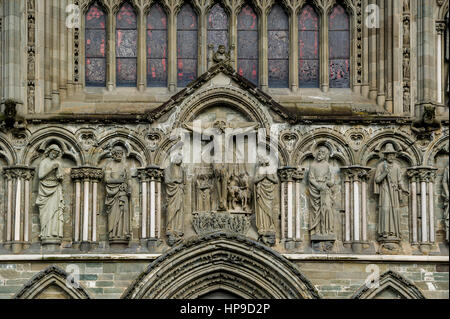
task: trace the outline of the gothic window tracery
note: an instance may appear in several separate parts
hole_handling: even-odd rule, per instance
[[[106,45],[107,41],[106,28],[106,16],[105,11],[101,8],[97,2],[94,2],[88,10],[85,16],[85,63],[86,67],[85,72],[85,78],[86,86],[105,86],[106,82]]]
[[[223,7],[217,2],[211,9],[208,15],[207,23],[208,45],[213,43],[215,52],[217,49],[218,45],[225,45],[228,51],[228,32],[229,26],[228,17]]]
[[[258,56],[259,52],[258,47],[258,16],[250,5],[246,4],[242,8],[237,20],[238,38],[237,52],[238,62],[238,73],[242,76],[246,78],[254,84],[258,86],[258,76],[259,60]]]
[[[137,40],[138,36],[137,25],[137,16],[133,8],[130,3],[125,2],[118,11],[116,18],[116,74],[117,86],[135,86],[137,81]]]
[[[289,20],[287,15],[280,5],[275,5],[272,9],[268,17],[268,53],[269,87],[280,88],[289,88]]]
[[[177,18],[177,72],[178,86],[182,88],[197,77],[198,38],[198,26],[197,15],[191,5],[185,4],[180,11]]]
[[[329,80],[330,88],[350,88],[350,21],[349,16],[343,6],[338,4],[333,7],[329,16]]]
[[[147,85],[150,87],[163,87],[167,85],[167,20],[167,16],[160,4],[155,4],[150,10],[147,16]]]
[[[319,42],[320,35],[319,30],[320,23],[318,15],[312,6],[306,5],[301,9],[298,19],[298,28],[299,34],[298,38],[299,62],[299,86],[305,88],[318,88],[319,86],[320,77]]]

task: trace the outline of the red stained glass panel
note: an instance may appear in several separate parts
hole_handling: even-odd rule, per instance
[[[268,19],[268,63],[269,83],[269,87],[280,88],[285,88],[289,87],[289,27],[287,15],[280,5],[275,5],[270,12]]]
[[[167,17],[162,7],[158,4],[155,4],[150,10],[147,17],[147,85],[151,87],[162,87],[167,86]]]
[[[312,6],[306,5],[301,9],[298,19],[299,45],[299,87],[304,88],[319,88],[319,83],[319,26],[320,24],[318,15]]]
[[[192,81],[197,77],[198,37],[198,30],[197,16],[191,5],[185,4],[180,11],[177,18],[177,72],[178,86],[183,87]]]
[[[329,19],[329,48],[330,68],[329,72],[330,78],[330,88],[350,88],[350,23],[349,16],[341,5],[335,5],[332,10]]]
[[[214,51],[216,51],[219,45],[225,45],[226,48],[228,48],[228,17],[224,9],[219,4],[215,4],[211,9],[208,16],[208,40],[207,44],[214,44]]]
[[[238,45],[237,49],[238,65],[238,73],[256,85],[258,85],[258,66],[259,62],[258,57],[258,18],[254,10],[249,5],[245,5],[238,16]]]
[[[88,10],[85,17],[85,82],[86,86],[106,86],[106,16],[104,10],[95,2]]]
[[[132,6],[126,1],[119,10],[116,17],[116,81],[118,86],[136,86],[137,80],[137,40],[138,36],[137,25],[137,16]]]

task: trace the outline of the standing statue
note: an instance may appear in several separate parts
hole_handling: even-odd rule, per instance
[[[111,152],[113,160],[106,165],[105,173],[106,191],[106,197],[105,206],[108,217],[108,226],[109,240],[114,243],[126,242],[131,238],[129,218],[130,220],[129,202],[130,190],[128,182],[128,175],[126,167],[126,163],[124,163],[124,149],[120,146],[114,146]]]
[[[171,246],[180,241],[184,235],[183,209],[184,187],[185,180],[182,165],[182,156],[178,153],[172,160],[168,174],[165,175],[166,190],[168,199],[167,212],[167,228],[168,244]]]
[[[216,163],[212,165],[215,179],[216,187],[218,198],[218,210],[223,211],[227,210],[228,190],[228,174],[226,164],[220,163]]]
[[[211,190],[212,186],[210,181],[211,177],[210,175],[205,173],[202,173],[197,176],[196,184],[197,192],[197,211],[204,212],[212,211],[211,210]]]
[[[269,174],[267,171],[267,167],[271,164],[267,158],[260,158],[258,171],[255,177],[255,205],[256,225],[260,239],[267,245],[275,245],[275,228],[273,212],[273,202],[275,197],[276,185],[278,181],[275,174]]]
[[[399,165],[395,162],[396,152],[392,144],[388,143],[383,153],[385,156],[385,160],[378,165],[375,174],[374,194],[379,194],[379,224],[378,228],[379,238],[380,241],[396,241],[400,240],[400,226],[399,222],[401,194],[402,191],[409,194],[409,192],[404,185],[402,179],[402,171]]]
[[[318,149],[314,160],[311,164],[309,170],[309,185],[310,203],[312,208],[310,229],[311,235],[332,235],[334,231],[333,204],[333,193],[332,188],[335,184],[329,161],[330,152],[328,148],[324,146],[320,146]]]
[[[39,208],[41,228],[40,238],[43,243],[56,243],[60,242],[63,236],[63,219],[64,205],[62,189],[63,172],[61,163],[59,162],[58,158],[62,153],[60,148],[57,145],[53,144],[45,150],[45,157],[40,164],[38,173],[39,183],[39,189],[36,204]]]
[[[449,241],[449,209],[450,203],[449,198],[450,200],[449,189],[449,164],[448,162],[444,172],[442,181],[442,185],[443,189],[442,194],[444,201],[445,212],[444,213],[444,219],[446,234],[446,239],[448,243]]]

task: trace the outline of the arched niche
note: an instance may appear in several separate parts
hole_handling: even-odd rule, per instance
[[[225,290],[242,298],[297,299],[315,299],[320,297],[313,285],[299,272],[297,268],[286,259],[272,250],[244,237],[221,233],[215,234],[203,237],[196,237],[174,248],[153,262],[124,293],[123,298],[130,299],[176,299],[181,298],[186,299],[197,298],[221,289]]]
[[[351,297],[354,299],[426,299],[420,291],[413,283],[394,271],[388,271],[380,276],[378,286],[373,283],[373,287],[369,287],[369,285],[365,284]]]
[[[5,179],[3,173],[3,168],[13,165],[16,161],[16,156],[15,152],[13,148],[8,141],[7,137],[0,134],[0,194],[5,194],[5,196],[0,196],[0,207],[5,207],[6,191]],[[0,214],[0,242],[2,242],[5,237],[6,221],[6,214]]]
[[[90,299],[89,295],[80,283],[71,281],[67,272],[55,266],[51,266],[42,271],[37,274],[27,283],[23,287],[14,297],[16,299]]]

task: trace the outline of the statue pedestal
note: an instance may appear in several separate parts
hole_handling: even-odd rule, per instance
[[[400,239],[396,237],[389,237],[385,238],[383,237],[378,240],[381,246],[380,249],[380,253],[387,254],[397,254],[400,250]]]
[[[335,234],[325,234],[321,235],[315,234],[316,235],[311,235],[311,244],[314,251],[323,252],[327,252],[331,251],[337,238]]]
[[[41,245],[44,250],[49,251],[55,251],[59,250],[61,245],[62,239],[54,238],[56,239],[50,238],[48,239],[42,239],[41,241]]]
[[[128,248],[129,242],[129,240],[127,239],[110,239],[109,241],[109,245],[111,249],[123,249]]]
[[[23,249],[23,243],[21,242],[12,242],[11,247],[12,252],[15,254],[16,254],[20,253]]]

